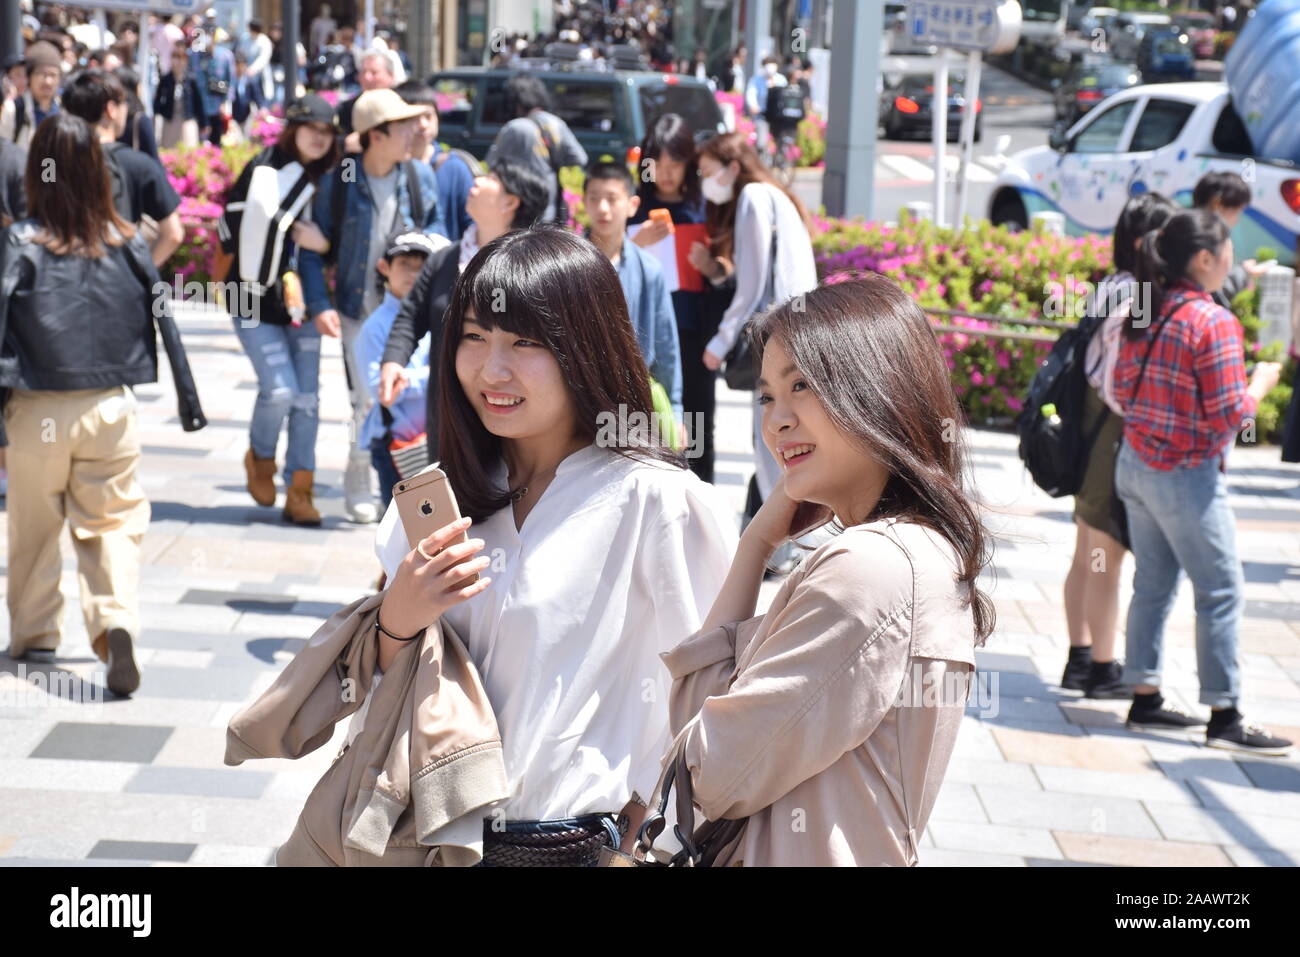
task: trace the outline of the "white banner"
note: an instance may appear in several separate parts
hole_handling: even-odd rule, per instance
[[[202,13],[206,8],[204,0],[79,0],[68,5],[90,9],[101,9],[138,14],[143,12],[156,13],[165,15]],[[206,0],[207,5],[211,5],[210,0]]]

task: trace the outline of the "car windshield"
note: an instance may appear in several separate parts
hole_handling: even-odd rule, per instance
[[[1081,78],[1080,85],[1086,87],[1098,86],[1105,87],[1125,86],[1131,83],[1136,78],[1130,66],[1114,65],[1092,71]]]
[[[1153,44],[1155,51],[1163,55],[1174,56],[1189,54],[1188,43],[1186,35],[1167,35],[1156,38]]]
[[[933,77],[927,74],[906,77],[900,87],[900,92],[909,95],[922,95],[933,94]],[[964,74],[949,74],[949,95],[961,94],[964,88]]]
[[[1177,25],[1185,29],[1203,29],[1212,27],[1212,18],[1208,15],[1182,14],[1184,15],[1177,15],[1173,18],[1173,22]]]

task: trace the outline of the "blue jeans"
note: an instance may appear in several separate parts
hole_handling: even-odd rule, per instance
[[[233,325],[242,346],[253,364],[259,386],[250,426],[250,445],[257,458],[275,458],[280,432],[288,418],[288,435],[284,475],[286,487],[291,483],[293,472],[299,470],[315,471],[315,448],[319,423],[318,408],[318,389],[321,336],[312,322],[297,327],[234,318]]]
[[[1116,467],[1116,489],[1126,508],[1135,563],[1134,592],[1128,614],[1124,682],[1159,686],[1165,622],[1176,593],[1180,570],[1188,573],[1195,595],[1197,661],[1201,704],[1217,708],[1236,706],[1241,691],[1237,657],[1239,624],[1243,606],[1243,575],[1235,544],[1235,521],[1227,502],[1225,477],[1216,458],[1196,467],[1163,471],[1148,467],[1126,441],[1121,444]]]
[[[388,446],[392,436],[386,434],[373,440],[370,446],[371,460],[378,476],[379,489],[385,511],[391,502],[393,488],[400,478]]]

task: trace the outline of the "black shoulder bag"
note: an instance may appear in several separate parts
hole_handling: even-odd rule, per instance
[[[752,391],[757,387],[758,369],[752,348],[749,332],[754,317],[750,317],[745,323],[723,362],[723,378],[729,388],[742,391]],[[762,306],[756,310],[756,314],[764,311],[770,307],[775,296],[775,282],[777,234],[774,222],[772,236],[770,260],[766,286]]]

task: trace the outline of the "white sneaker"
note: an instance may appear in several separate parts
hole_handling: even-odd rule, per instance
[[[351,522],[361,524],[368,524],[378,521],[379,513],[371,483],[373,469],[367,454],[350,454],[345,471],[344,481],[345,508]]]

